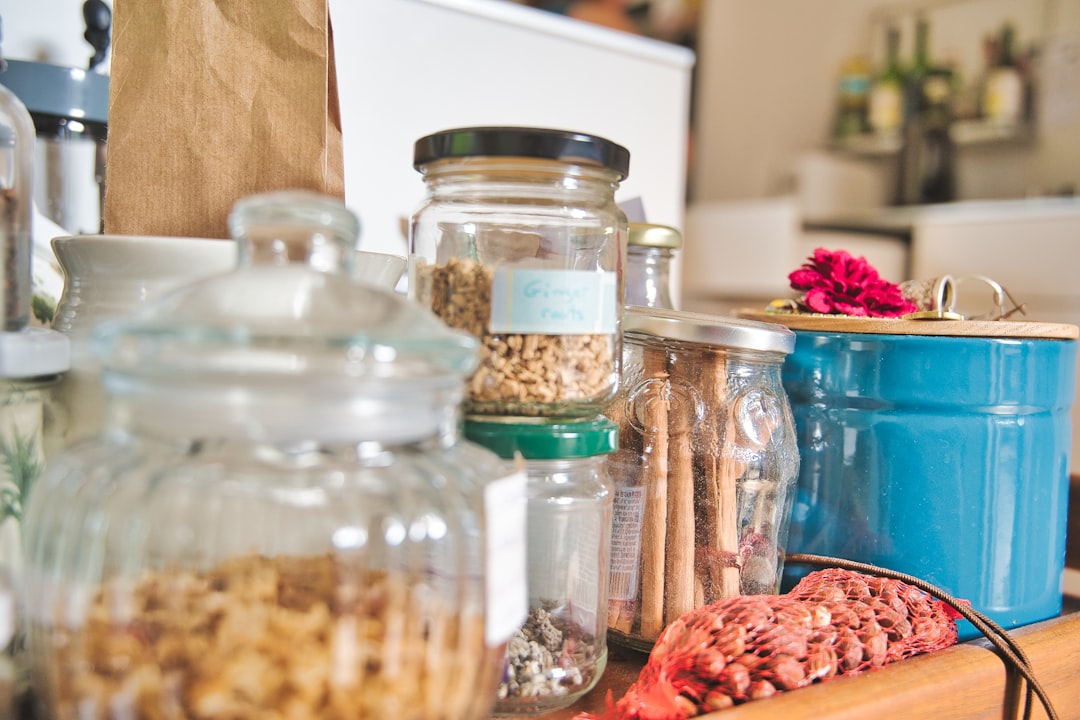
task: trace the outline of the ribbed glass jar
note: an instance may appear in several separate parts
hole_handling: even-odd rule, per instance
[[[414,164],[425,178],[426,197],[411,219],[410,294],[452,327],[466,330],[481,341],[480,364],[469,382],[465,409],[474,415],[590,417],[598,414],[617,389],[621,356],[621,323],[627,222],[613,195],[628,171],[629,153],[614,142],[581,133],[531,128],[465,128],[437,133],[416,141]]]
[[[528,479],[527,554],[528,618],[509,643],[506,664],[495,707],[495,715],[513,717],[548,712],[570,706],[596,684],[606,667],[607,592],[614,490],[606,468],[607,457],[617,449],[617,426],[602,416],[589,421],[529,423],[466,421],[465,436],[507,458],[522,457]]]
[[[609,608],[609,640],[639,650],[649,650],[663,628],[691,609],[732,596],[778,592],[800,460],[791,409],[781,381],[781,366],[794,347],[794,334],[780,326],[734,318],[643,308],[627,308],[624,377],[620,393],[605,414],[619,425],[619,450],[609,458],[609,467],[616,489]]]
[[[399,295],[356,282],[349,275],[357,221],[338,202],[306,193],[277,193],[242,200],[232,214],[240,267],[175,291],[131,318],[103,322],[93,334],[109,402],[105,431],[61,453],[32,494],[27,515],[26,591],[35,686],[55,719],[96,718],[296,717],[479,720],[492,709],[507,641],[525,617],[524,552],[525,478],[492,453],[460,437],[464,380],[476,363],[476,342]]]

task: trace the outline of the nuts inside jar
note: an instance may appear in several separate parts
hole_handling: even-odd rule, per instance
[[[80,627],[36,628],[36,660],[45,682],[39,688],[56,719],[80,718],[218,718],[262,720],[269,718],[418,718],[472,719],[485,716],[495,696],[504,648],[486,648],[481,614],[456,614],[442,607],[435,592],[421,580],[349,568],[330,557],[246,557],[233,559],[209,572],[151,573],[131,585],[114,581],[99,588]]]
[[[449,326],[469,332],[481,341],[480,365],[468,383],[468,403],[471,410],[496,414],[546,414],[560,406],[583,402],[606,401],[615,390],[616,381],[615,350],[613,336],[606,334],[544,334],[494,333],[490,331],[493,273],[490,267],[469,259],[452,258],[444,265],[423,265],[416,271],[417,297]]]

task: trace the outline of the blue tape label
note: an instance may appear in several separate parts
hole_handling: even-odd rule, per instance
[[[490,332],[495,333],[553,334],[613,334],[616,330],[616,305],[617,285],[615,273],[609,272],[573,270],[518,270],[495,270],[492,288]]]

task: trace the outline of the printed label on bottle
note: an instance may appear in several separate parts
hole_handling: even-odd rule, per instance
[[[1022,81],[1018,72],[1010,68],[1000,68],[992,73],[987,85],[985,103],[985,114],[988,120],[1005,123],[1017,122],[1020,118],[1023,100],[1023,92]]]
[[[490,333],[551,334],[613,334],[616,329],[616,274],[611,272],[568,270],[505,269],[495,271],[492,287]]]
[[[485,640],[488,646],[496,646],[509,639],[524,623],[528,614],[527,584],[526,533],[527,504],[525,472],[521,471],[489,483],[484,489],[484,501],[487,530]]]
[[[870,94],[868,117],[869,124],[874,131],[883,133],[897,130],[901,126],[902,112],[902,100],[899,86],[895,84],[876,84]]]
[[[641,530],[645,500],[645,486],[617,488],[614,499],[609,587],[609,600],[622,601],[634,600],[637,594],[640,553]]]

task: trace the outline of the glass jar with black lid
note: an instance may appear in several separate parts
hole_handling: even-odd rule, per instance
[[[529,127],[477,127],[447,130],[421,138],[415,143],[414,166],[423,175],[427,194],[412,216],[410,230],[410,295],[435,312],[452,327],[466,330],[481,341],[480,365],[469,382],[465,408],[472,415],[588,417],[598,414],[617,389],[621,356],[621,325],[627,220],[613,198],[629,167],[629,151],[608,139],[577,132]]]

